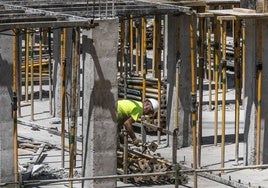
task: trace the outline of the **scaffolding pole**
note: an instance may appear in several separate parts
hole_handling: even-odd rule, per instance
[[[42,28],[40,28],[39,35],[39,99],[41,102],[42,98],[42,53],[43,35]]]
[[[35,41],[34,37],[34,33],[32,32],[30,36],[31,46],[31,78],[30,76],[31,80],[31,120],[34,121],[34,61],[33,57],[34,55],[34,51],[33,49]]]
[[[51,32],[51,28],[49,28],[48,31],[48,46],[49,62],[48,68],[49,70],[49,75],[48,73],[49,79],[49,114],[52,115],[52,45]]]
[[[195,30],[194,26],[195,20],[196,17],[193,15],[191,15],[190,28],[190,44],[191,64],[191,109],[191,114],[193,142],[193,169],[196,170],[197,168],[197,139],[196,135],[197,131],[196,127],[197,117],[197,111],[196,107],[197,103],[196,86],[196,53],[195,48],[196,46],[195,41],[196,43],[195,34]],[[194,188],[197,188],[197,174],[198,173],[194,172]]]
[[[132,17],[133,17],[130,13],[129,26],[129,47],[130,53],[129,51],[130,55],[130,70],[132,73],[133,69],[133,61],[134,63],[133,54],[133,48],[134,44],[133,35],[133,21]]]
[[[211,66],[212,68],[211,61],[211,38],[212,24],[209,17],[207,19],[207,57],[208,69],[208,73],[209,89],[209,109],[211,112],[212,108],[212,90],[211,85],[212,85],[211,81],[212,83],[212,79]]]
[[[80,29],[78,26],[76,29],[75,27],[75,32],[74,51],[74,62],[72,78],[72,91],[71,110],[71,117],[70,136],[69,140],[70,146],[69,145],[70,151],[70,158],[69,173],[69,177],[72,178],[73,178],[73,174],[75,158],[75,143],[76,134],[75,136],[77,125],[77,93],[78,87],[77,89],[78,79],[79,59],[79,55],[80,33]],[[73,188],[73,182],[69,182],[69,187]]]
[[[245,75],[246,67],[245,69],[246,63],[246,47],[245,43],[246,33],[246,25],[245,20],[242,20],[242,104],[244,109],[245,107]]]
[[[153,48],[154,56],[153,54],[154,70],[155,76],[157,79],[158,97],[158,102],[159,106],[157,114],[157,121],[158,127],[161,127],[161,19],[160,15],[156,15],[154,19],[153,41]],[[158,140],[158,144],[160,144],[161,140],[161,132],[159,131],[157,131]]]
[[[260,158],[261,152],[261,116],[262,92],[262,52],[262,39],[263,41],[262,35],[263,37],[262,28],[262,21],[259,21],[258,24],[258,43],[257,64],[257,133],[256,152],[256,165],[259,165],[261,162],[261,156]]]
[[[146,74],[147,72],[146,57],[147,59],[146,54],[146,18],[143,17],[141,20],[141,24],[142,30],[141,35],[142,33],[141,40],[142,38],[141,45],[142,43],[141,52],[141,59],[142,73],[143,77],[142,82],[143,87],[142,90],[142,101],[144,101],[146,97]]]
[[[17,117],[17,86],[18,68],[19,70],[18,63],[18,45],[19,41],[18,30],[16,29],[13,30],[14,34],[13,41],[13,103],[12,109],[13,111],[13,122],[14,130],[13,128],[14,150],[14,181],[18,181],[18,136]]]
[[[221,30],[221,34],[222,40],[221,38],[222,44],[222,63],[221,61],[222,67],[222,106],[222,122],[221,127],[222,131],[221,136],[221,167],[224,168],[225,164],[225,129],[226,111],[226,89],[227,89],[226,85],[227,81],[226,72],[226,21],[224,20],[220,20]]]
[[[24,78],[25,82],[25,101],[28,102],[28,95],[29,79],[29,30],[27,29],[25,29],[25,80]]]
[[[64,28],[62,33],[61,36],[61,84],[61,123],[62,121],[61,130],[61,167],[64,168],[65,166],[65,127],[65,108],[66,90],[66,61],[65,57],[66,57],[65,53],[66,45],[66,28]]]
[[[204,29],[205,25],[205,21],[204,17],[200,17],[199,20],[199,44],[198,42],[199,50],[199,65],[198,84],[199,94],[198,113],[199,120],[198,123],[198,138],[197,142],[198,152],[198,167],[201,167],[201,153],[202,135],[202,114],[203,108],[202,110],[203,96],[203,85],[204,67],[204,55],[205,57],[204,50],[204,44],[205,34]]]
[[[241,95],[240,80],[241,75],[240,64],[240,20],[235,20],[234,23],[234,55],[235,81],[235,148],[236,162],[238,162],[239,158],[239,129],[240,109],[240,99]]]
[[[220,53],[220,25],[219,20],[215,19],[214,44],[214,63],[215,81],[215,101],[214,126],[214,143],[215,147],[217,145],[218,129],[218,101],[219,83],[219,69]]]
[[[136,73],[138,76],[139,72],[139,68],[140,64],[139,66],[140,58],[140,26],[141,24],[139,20],[136,20],[135,23],[136,23],[135,26],[136,30],[135,28],[135,39],[136,55]]]

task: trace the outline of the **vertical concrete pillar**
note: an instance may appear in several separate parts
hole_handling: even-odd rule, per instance
[[[54,103],[53,114],[55,117],[60,118],[61,116],[61,65],[60,60],[61,55],[60,51],[61,47],[61,29],[56,29],[54,30],[53,31],[53,58],[54,62],[53,73],[53,99]]]
[[[246,85],[245,90],[245,116],[244,139],[245,143],[244,152],[244,163],[247,165],[251,165],[255,164],[256,160],[256,122],[257,110],[256,112],[257,104],[257,97],[256,99],[257,93],[256,77],[257,49],[257,27],[256,20],[246,20],[246,40],[245,38],[246,46],[246,64],[245,81]]]
[[[192,143],[192,138],[191,115],[191,108],[190,110],[191,102],[191,95],[190,97],[191,89],[191,65],[190,42],[190,30],[191,16],[186,15],[182,15],[179,22],[180,24],[179,26],[181,31],[179,36],[180,38],[180,52],[181,60],[180,75],[179,98],[180,96],[179,103],[180,101],[179,108],[179,129],[178,146],[181,147],[190,146]]]
[[[262,132],[261,137],[261,159],[262,163],[267,164],[268,162],[268,145],[267,141],[268,137],[268,115],[267,117],[268,111],[268,107],[267,109],[268,103],[268,85],[265,83],[268,83],[268,57],[267,53],[268,49],[268,34],[267,36],[268,30],[268,25],[267,20],[265,20],[261,23],[263,24],[262,28],[263,28],[262,34],[263,32],[263,40],[262,42],[263,46],[261,47],[263,56],[262,67],[263,67],[262,78],[262,104],[261,125]]]
[[[109,175],[116,174],[117,162],[116,152],[117,146],[116,142],[117,140],[117,115],[116,111],[117,101],[117,66],[116,66],[118,42],[118,32],[119,24],[117,19],[113,20],[99,21],[99,26],[88,31],[84,29],[82,40],[82,49],[83,77],[84,75],[83,84],[83,175],[87,177]],[[111,188],[116,186],[116,180],[99,180],[97,181],[85,181],[82,187],[89,188]]]
[[[0,36],[0,44],[6,44],[4,45],[0,45],[0,73],[1,77],[0,82],[0,183],[9,182],[13,182],[15,177],[14,172],[14,162],[13,158],[14,154],[13,135],[13,126],[12,109],[11,102],[12,104],[13,93],[12,88],[13,84],[12,79],[13,81],[13,73],[12,69],[13,65],[13,37],[10,35],[14,34],[10,32],[5,32],[5,36],[3,33]]]
[[[167,125],[171,131],[174,129],[174,121],[175,105],[179,105],[179,113],[178,111],[179,121],[178,146],[179,147],[189,146],[192,142],[191,132],[190,117],[190,100],[191,84],[190,49],[190,45],[189,28],[190,20],[189,16],[183,15],[179,16],[167,15],[165,22],[166,26],[165,37],[165,49],[167,73],[167,86],[168,90],[167,105]],[[179,104],[175,104],[176,95],[175,88],[176,87],[175,83],[176,63],[179,57],[181,58],[180,72],[179,81],[180,79],[179,90]],[[177,39],[179,36],[179,44],[173,41],[178,41]],[[177,51],[177,45],[179,45],[179,51]],[[169,139],[170,145],[173,139]],[[178,36],[178,27],[181,32],[180,32]]]

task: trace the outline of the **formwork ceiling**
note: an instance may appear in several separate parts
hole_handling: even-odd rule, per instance
[[[58,0],[52,1],[48,1],[28,0],[22,1],[16,0],[18,1],[0,1],[1,10],[0,17],[11,17],[15,19],[18,17],[33,17],[40,16],[44,17],[51,16],[55,16],[58,20],[58,17],[64,18],[67,20],[74,20],[103,19],[125,15],[129,14],[142,15],[149,15],[175,13],[192,13],[192,8],[190,7],[182,6],[173,2],[168,3],[164,2],[157,2],[141,0],[131,1],[116,1],[112,0],[98,1],[93,0],[83,1],[72,1],[68,0],[64,1]]]

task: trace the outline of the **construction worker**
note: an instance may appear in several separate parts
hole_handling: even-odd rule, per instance
[[[128,134],[132,140],[134,145],[139,146],[139,144],[143,142],[142,141],[136,137],[136,136],[133,129],[132,123],[136,121],[137,121],[137,119],[143,115],[155,114],[158,110],[158,101],[154,99],[151,98],[147,98],[143,103],[139,101],[133,100],[129,100],[125,99],[121,100],[118,101],[117,109],[118,115],[117,122],[120,130],[124,124],[124,126]]]

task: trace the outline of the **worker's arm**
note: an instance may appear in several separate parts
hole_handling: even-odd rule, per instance
[[[136,141],[136,136],[134,132],[132,124],[134,121],[131,117],[127,119],[124,123],[125,128],[128,134],[134,142],[135,139]]]

